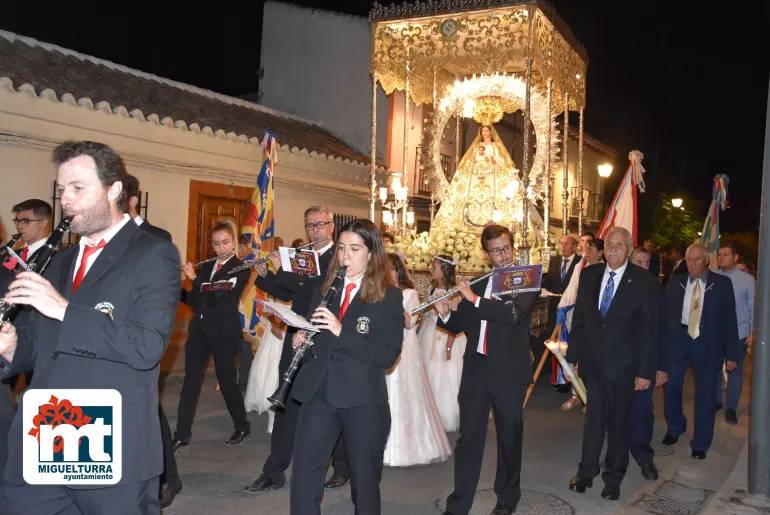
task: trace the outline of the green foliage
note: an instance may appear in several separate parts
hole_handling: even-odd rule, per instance
[[[687,209],[674,208],[670,203],[664,202],[658,204],[653,215],[652,230],[652,236],[658,245],[666,247],[677,244],[687,246],[699,240],[699,234],[702,230],[705,219],[704,217]]]

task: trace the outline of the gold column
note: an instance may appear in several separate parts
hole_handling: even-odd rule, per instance
[[[569,179],[568,156],[569,121],[569,93],[565,93],[564,117],[563,132],[563,161],[564,165],[563,174],[563,191],[562,195],[563,205],[562,209],[563,221],[563,235],[567,235],[567,231],[569,216],[569,207],[568,203],[569,197]]]
[[[404,94],[404,127],[403,150],[403,179],[402,186],[408,187],[408,152],[409,128],[410,82],[410,66],[409,51],[407,51],[406,72],[406,78]],[[402,214],[401,227],[402,233],[406,233],[406,216],[408,201],[408,196],[402,208]]]
[[[582,236],[583,224],[583,212],[585,197],[583,193],[584,189],[583,164],[583,146],[584,124],[584,106],[581,106],[579,114],[579,127],[578,150],[578,177],[580,201],[580,209],[578,213],[578,237]]]
[[[545,247],[543,250],[543,257],[540,262],[547,266],[550,258],[550,232],[549,227],[550,221],[551,199],[551,152],[553,123],[552,112],[552,89],[553,79],[549,78],[547,82],[547,94],[546,99],[548,118],[548,130],[546,138],[545,161],[544,165],[546,174],[544,213],[544,229]]]
[[[376,171],[376,148],[377,126],[377,106],[376,102],[377,98],[377,77],[376,72],[372,72],[372,102],[371,125],[370,129],[371,139],[370,188],[370,202],[369,217],[373,223],[375,219],[375,207],[377,196]]]
[[[520,264],[525,265],[529,264],[529,243],[527,237],[528,233],[529,201],[529,194],[528,192],[530,172],[529,168],[530,148],[530,129],[529,125],[530,119],[531,99],[532,66],[533,60],[529,55],[526,59],[526,81],[525,100],[523,120],[523,151],[522,168],[523,202],[522,211],[523,215],[522,226],[522,240],[523,244],[519,248],[519,254]]]

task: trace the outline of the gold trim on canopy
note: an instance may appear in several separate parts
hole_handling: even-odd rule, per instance
[[[395,89],[404,90],[406,82],[406,58],[409,53],[410,75],[410,96],[416,104],[433,104],[434,74],[439,99],[456,78],[495,73],[512,74],[523,77],[526,70],[527,49],[531,32],[532,86],[545,92],[549,78],[553,79],[553,94],[561,96],[569,93],[572,109],[577,110],[585,103],[585,80],[587,61],[584,48],[577,43],[569,30],[548,5],[541,1],[479,0],[452,0],[439,2],[432,0],[390,8],[376,7],[370,16],[373,42],[371,71],[375,72],[386,94],[391,94]]]

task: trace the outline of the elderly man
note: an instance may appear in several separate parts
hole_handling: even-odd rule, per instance
[[[601,494],[604,499],[618,500],[620,486],[629,462],[629,432],[630,414],[635,392],[649,389],[654,381],[657,363],[658,297],[656,280],[650,273],[628,261],[632,248],[632,237],[626,229],[615,226],[609,233],[605,243],[606,265],[600,264],[585,268],[581,273],[574,312],[567,359],[575,373],[578,368],[587,388],[588,402],[583,436],[582,459],[577,473],[570,482],[570,490],[584,493],[586,489],[593,486],[593,478],[599,474],[599,460],[606,433],[608,445],[602,477],[605,487]]]
[[[738,328],[738,336],[740,341],[737,365],[735,369],[729,373],[727,392],[727,402],[724,416],[726,423],[733,425],[737,423],[737,410],[743,383],[743,364],[747,348],[751,346],[754,338],[753,327],[755,287],[755,280],[753,276],[738,268],[739,255],[735,244],[728,243],[721,246],[718,250],[717,260],[720,268],[716,273],[729,277],[732,282],[735,297]],[[717,381],[717,410],[722,407],[723,396],[721,371],[716,373]]]
[[[670,376],[665,388],[665,414],[668,425],[667,433],[661,443],[672,446],[687,429],[687,420],[683,413],[682,396],[685,373],[689,365],[693,364],[695,383],[695,407],[694,436],[690,443],[692,458],[705,459],[713,439],[713,432],[716,412],[714,398],[717,373],[727,359],[727,371],[735,369],[739,354],[739,344],[734,292],[730,278],[708,271],[708,260],[704,246],[694,243],[687,249],[686,258],[688,273],[675,275],[671,279],[666,301],[667,318],[665,328],[670,357],[669,370]]]

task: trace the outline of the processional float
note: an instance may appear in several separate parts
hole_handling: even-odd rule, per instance
[[[562,232],[567,233],[569,185],[569,111],[579,111],[578,159],[577,174],[580,192],[583,186],[583,135],[587,57],[585,49],[550,5],[541,0],[431,0],[384,7],[376,3],[370,14],[372,45],[371,68],[372,101],[370,218],[374,219],[377,187],[376,180],[376,96],[378,85],[389,95],[396,90],[402,91],[411,102],[404,102],[403,173],[408,174],[409,105],[424,106],[425,119],[421,136],[419,163],[431,191],[431,218],[434,226],[440,226],[448,216],[461,217],[470,228],[482,226],[489,221],[511,225],[514,232],[523,235],[518,250],[520,263],[541,262],[546,268],[550,257],[549,229],[554,166],[559,159],[564,170]],[[473,167],[466,184],[445,174],[442,165],[442,134],[454,124],[455,169],[461,166],[461,118],[473,118],[481,125],[494,126],[505,114],[521,111],[524,123],[521,169],[504,170],[501,176],[509,189],[501,194],[501,188],[479,175],[479,192],[472,199],[468,193],[474,184]],[[542,206],[543,224],[535,230],[544,243],[538,256],[530,256],[530,228],[534,206]],[[555,117],[563,112],[565,121],[560,132],[556,127]],[[478,156],[496,152],[483,144]],[[578,227],[582,234],[583,221],[581,208],[578,212]],[[461,199],[457,189],[465,188],[466,198]],[[504,157],[496,162],[509,163],[510,156]],[[406,205],[401,219],[406,220]],[[442,208],[434,214],[435,205]],[[491,195],[492,202],[484,205]]]

